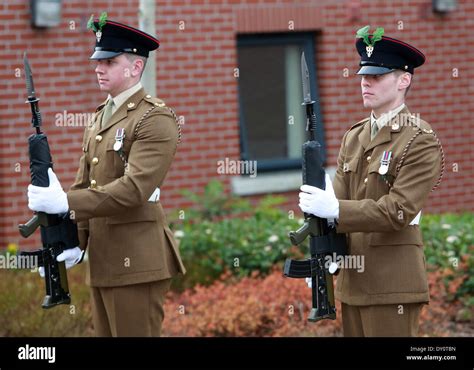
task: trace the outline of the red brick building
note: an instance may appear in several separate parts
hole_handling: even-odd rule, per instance
[[[288,205],[295,209],[299,176],[298,155],[303,133],[297,128],[303,125],[295,109],[300,92],[295,90],[300,66],[294,63],[302,50],[309,54],[308,58],[318,100],[317,110],[328,167],[334,166],[343,133],[354,123],[368,115],[361,105],[359,78],[355,76],[359,60],[354,47],[356,30],[364,25],[383,26],[387,35],[412,43],[426,54],[427,60],[415,75],[407,101],[410,110],[432,124],[443,144],[446,156],[446,170],[442,184],[432,195],[424,213],[473,210],[473,144],[472,116],[474,108],[474,2],[459,0],[454,10],[444,13],[434,12],[432,0],[395,1],[341,0],[331,1],[245,0],[163,0],[156,2],[156,31],[162,45],[156,55],[157,96],[166,101],[183,120],[183,140],[162,191],[162,204],[169,210],[188,206],[179,191],[184,188],[199,192],[210,179],[217,178],[224,182],[229,192],[250,196],[270,192],[288,195]],[[9,243],[19,243],[22,247],[37,245],[40,239],[23,240],[18,234],[16,225],[32,216],[27,207],[26,190],[30,180],[27,152],[27,137],[31,132],[29,107],[24,104],[25,90],[22,62],[23,51],[28,51],[43,116],[44,130],[48,134],[57,174],[66,189],[73,181],[81,152],[83,126],[67,124],[69,113],[76,124],[81,114],[91,113],[106,96],[97,89],[93,63],[88,60],[95,39],[85,26],[90,15],[107,9],[110,19],[138,26],[138,1],[62,1],[60,26],[47,29],[35,29],[30,26],[31,14],[28,1],[8,0],[0,4],[1,76],[0,153],[1,193],[0,248]],[[257,159],[258,177],[218,172],[218,162],[226,160]],[[62,125],[57,120],[65,118],[66,123]]]

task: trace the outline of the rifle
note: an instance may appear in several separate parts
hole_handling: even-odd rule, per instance
[[[37,258],[39,267],[44,267],[45,274],[46,294],[43,300],[42,307],[46,309],[61,304],[67,304],[71,303],[66,271],[65,262],[57,262],[56,257],[66,249],[73,248],[79,245],[77,226],[69,217],[69,212],[63,215],[54,215],[38,212],[25,224],[19,224],[20,234],[27,239],[39,226],[41,231],[42,249],[30,252],[24,251],[19,254],[23,256]],[[46,135],[41,132],[42,119],[34,87],[32,73],[26,54],[24,53],[24,64],[28,97],[26,103],[30,104],[32,115],[32,124],[36,132],[28,137],[31,181],[34,186],[49,187],[48,168],[53,166],[50,150]]]
[[[336,319],[336,310],[334,298],[334,290],[332,274],[337,273],[337,264],[333,263],[326,268],[326,256],[330,254],[335,255],[343,255],[347,253],[345,234],[337,234],[335,228],[329,226],[327,220],[305,213],[305,221],[301,228],[296,231],[291,231],[288,236],[293,245],[300,245],[309,235],[310,258],[305,260],[296,260],[286,259],[284,267],[284,276],[294,278],[311,278],[312,286],[312,308],[307,320],[314,322],[324,319]],[[302,145],[302,163],[303,183],[325,190],[325,174],[320,153],[321,147],[320,143],[316,141],[316,117],[314,111],[314,102],[311,98],[309,72],[303,51],[301,58],[301,68],[304,100],[303,104],[306,109],[306,129],[309,133],[309,140]]]

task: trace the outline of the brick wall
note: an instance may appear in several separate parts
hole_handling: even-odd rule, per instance
[[[431,1],[296,1],[170,0],[157,2],[156,27],[161,46],[157,54],[157,94],[184,117],[183,141],[163,189],[163,204],[167,210],[179,209],[187,206],[179,191],[184,188],[197,192],[212,178],[218,178],[229,187],[230,177],[217,175],[215,162],[226,157],[239,159],[238,96],[234,69],[237,65],[236,39],[238,34],[274,32],[314,32],[322,113],[324,117],[329,165],[334,165],[343,133],[354,123],[367,115],[361,104],[359,80],[354,74],[359,61],[353,45],[355,30],[364,25],[383,26],[387,35],[412,43],[427,55],[427,63],[417,71],[407,102],[410,109],[432,124],[444,145],[447,167],[442,185],[431,197],[424,212],[437,212],[471,210],[474,206],[472,184],[474,155],[471,148],[474,138],[470,117],[474,107],[474,3],[464,0],[458,1],[458,11],[442,17],[434,15],[430,8]],[[54,124],[57,113],[89,113],[106,97],[97,90],[92,62],[87,61],[95,41],[91,32],[85,29],[89,14],[107,10],[111,19],[138,26],[137,13],[138,1],[63,1],[62,23],[59,27],[46,30],[34,30],[30,27],[28,2],[21,0],[7,0],[0,5],[0,32],[2,68],[0,72],[2,108],[0,115],[1,140],[0,179],[0,248],[11,242],[30,247],[39,244],[39,237],[23,240],[17,233],[17,224],[32,216],[26,205],[26,189],[29,182],[29,175],[26,140],[31,131],[29,107],[25,104],[25,90],[22,66],[22,52],[27,49],[44,119],[44,130],[48,134],[55,164],[55,169],[65,189],[72,183],[79,160],[83,127],[59,127]],[[297,192],[285,193],[288,198],[287,207],[296,209]],[[453,68],[457,69],[458,77],[453,76]]]

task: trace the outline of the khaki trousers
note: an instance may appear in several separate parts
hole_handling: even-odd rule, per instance
[[[353,306],[342,303],[342,317],[344,336],[349,337],[414,337],[418,336],[419,322],[419,317],[424,303],[397,304],[364,306]]]
[[[162,322],[164,318],[164,312],[163,307],[165,296],[169,289],[171,284],[171,279],[167,279],[159,281],[116,287],[91,287],[91,303],[93,324],[96,336],[103,337],[119,337],[130,336],[143,337],[160,336]]]

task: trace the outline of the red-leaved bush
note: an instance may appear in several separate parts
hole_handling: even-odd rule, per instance
[[[308,322],[307,318],[311,305],[311,291],[303,279],[292,279],[282,277],[281,269],[277,269],[262,279],[256,274],[239,280],[229,274],[223,276],[208,287],[198,286],[180,293],[169,293],[165,305],[165,317],[162,336],[220,336],[224,337],[235,336],[342,336],[342,327],[340,302],[336,300],[337,320],[323,320],[316,323]],[[421,314],[419,336],[473,336],[472,319],[466,318],[466,310],[460,301],[454,299],[451,293],[461,282],[455,279],[447,288],[443,282],[447,271],[438,270],[428,273],[431,298],[430,304],[424,307]]]
[[[163,328],[163,336],[288,336],[342,336],[340,305],[337,305],[338,316],[336,320],[323,320],[317,323],[308,322],[307,318],[311,305],[311,290],[307,286],[304,279],[296,279],[284,278],[280,270],[276,270],[264,278],[259,278],[256,274],[236,281],[229,275],[225,275],[208,287],[197,286],[192,290],[187,290],[179,295],[170,292],[165,307],[165,320]]]

